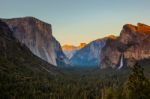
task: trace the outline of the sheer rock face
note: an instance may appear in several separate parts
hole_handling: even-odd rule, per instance
[[[32,72],[32,74],[36,73],[37,74],[47,74],[47,73],[51,75],[56,75],[60,74],[60,71],[54,66],[44,61],[38,57],[34,55],[33,54],[27,47],[22,45],[18,40],[14,38],[12,34],[13,34],[11,30],[6,23],[1,20],[0,21],[0,69],[2,74],[6,72],[6,69],[4,68],[7,68],[7,71],[10,75],[12,71],[13,72],[18,73],[16,72],[21,72],[21,75],[25,75],[24,74],[22,70],[23,69],[25,69],[29,71],[28,73]],[[22,71],[17,71],[17,70],[21,70]]]
[[[33,53],[37,56],[50,63],[56,66],[65,63],[65,64],[69,62],[68,61],[66,57],[63,53],[60,45],[58,41],[52,36],[52,32],[51,25],[41,21],[35,18],[31,17],[26,17],[22,18],[6,19],[3,19],[3,21],[7,23],[10,28],[13,32],[13,36],[20,42],[28,47],[32,52]]]
[[[101,49],[105,46],[105,42],[107,38],[102,38],[104,39],[98,39],[94,41],[93,41],[86,45],[82,48],[77,51],[76,52],[72,57],[70,60],[71,64],[74,66],[98,66],[98,65],[100,58],[101,57],[99,57],[101,53]]]
[[[101,57],[101,68],[105,68],[110,66],[114,68],[116,68],[116,64],[118,64],[119,58],[122,52],[124,54],[124,58],[125,58],[127,62],[127,66],[132,66],[136,61],[147,58],[150,58],[150,26],[139,23],[138,22],[137,26],[136,26],[129,24],[124,25],[119,37],[115,38],[117,39],[111,39],[113,38],[108,39],[106,44],[104,48],[102,49],[102,53],[100,57]]]

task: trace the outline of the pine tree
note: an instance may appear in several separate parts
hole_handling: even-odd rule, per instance
[[[130,75],[126,84],[125,90],[124,90],[126,98],[129,99],[150,99],[150,83],[146,77],[144,75],[143,70],[144,70],[137,62],[132,69],[132,74]]]

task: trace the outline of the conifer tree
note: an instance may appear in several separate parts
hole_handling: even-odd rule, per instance
[[[124,90],[126,98],[129,99],[150,99],[150,83],[146,77],[144,75],[143,70],[144,70],[137,62],[132,69],[132,72],[128,79],[127,84],[126,82],[125,90]]]

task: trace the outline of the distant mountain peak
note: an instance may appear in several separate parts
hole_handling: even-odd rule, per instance
[[[81,44],[77,47],[79,48],[83,48],[86,44],[87,43],[79,43]]]
[[[70,45],[66,44],[62,46],[63,51],[68,58],[70,59],[76,52],[77,51],[84,47],[86,44],[87,43],[80,43],[80,45],[78,46]]]
[[[64,50],[70,50],[79,49],[83,48],[86,44],[87,43],[81,43],[77,46],[67,44],[63,45],[62,48]]]
[[[73,45],[70,45],[66,44],[62,46],[63,51],[64,50],[69,50],[67,51],[77,49],[79,48]]]

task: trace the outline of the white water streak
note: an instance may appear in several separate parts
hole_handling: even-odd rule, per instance
[[[123,67],[123,54],[121,54],[121,58],[119,67],[117,68],[120,69]]]

